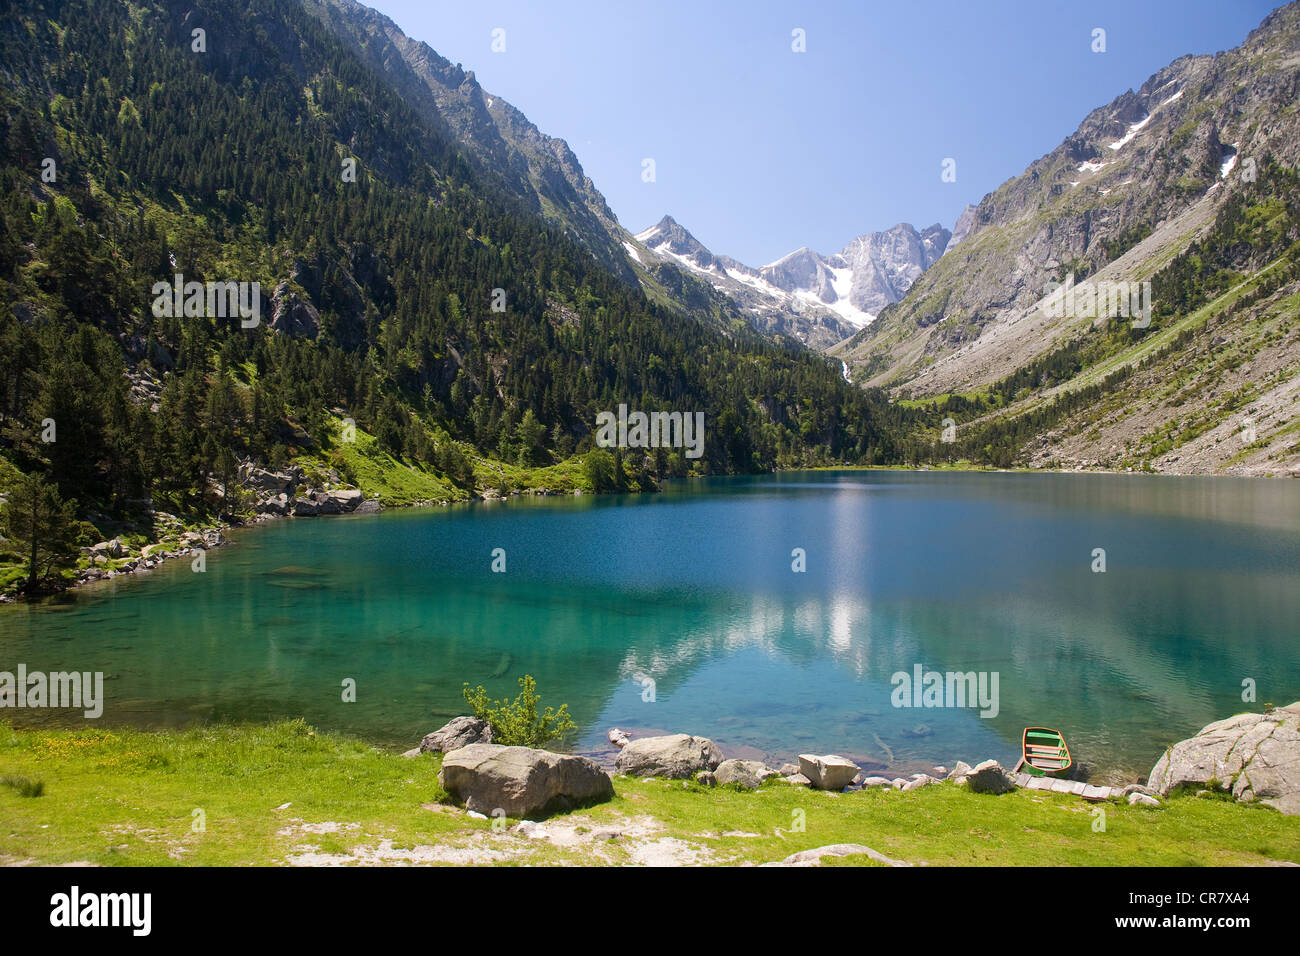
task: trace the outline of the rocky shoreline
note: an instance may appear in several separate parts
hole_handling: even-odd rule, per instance
[[[947,782],[975,793],[997,796],[1023,789],[1075,796],[1094,804],[1121,800],[1131,805],[1158,808],[1164,799],[1186,793],[1205,798],[1227,797],[1242,803],[1263,803],[1286,815],[1300,815],[1300,703],[1283,708],[1266,707],[1263,713],[1244,713],[1206,726],[1195,735],[1172,746],[1156,763],[1146,781],[1118,787],[1092,785],[1086,781],[1035,775],[1018,768],[1008,771],[992,758],[972,765],[959,760],[951,770],[940,766],[906,778],[867,775],[856,763],[840,755],[799,754],[798,763],[773,768],[760,761],[725,757],[721,748],[711,739],[681,733],[633,738],[617,727],[606,736],[620,750],[611,770],[586,756],[497,744],[493,728],[481,719],[461,715],[423,738],[419,746],[403,754],[412,759],[431,752],[444,755],[438,782],[473,814],[516,817],[557,812],[613,798],[612,778],[626,776],[647,780],[680,780],[683,787],[729,787],[755,791],[773,778],[786,784],[842,793],[879,787],[908,792]]]
[[[122,534],[82,549],[81,554],[91,565],[78,570],[68,589],[132,574],[150,572],[169,560],[188,558],[193,560],[209,550],[229,544],[225,532],[285,518],[375,514],[385,509],[374,493],[368,499],[361,489],[345,485],[336,471],[330,468],[321,487],[312,486],[304,469],[295,465],[278,472],[245,463],[239,469],[240,488],[256,497],[251,516],[228,521],[217,521],[189,531],[179,517],[167,512],[147,510],[145,515],[161,528],[160,541],[136,547]],[[522,495],[541,496],[570,494],[542,487],[504,492],[490,486],[468,500],[505,500]],[[424,500],[400,506],[414,508],[453,505],[452,499]],[[12,603],[13,595],[0,595],[0,602]],[[213,490],[220,495],[225,490],[218,484]],[[169,547],[164,543],[169,539],[176,541]]]

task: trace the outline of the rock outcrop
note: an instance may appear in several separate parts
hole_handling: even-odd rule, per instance
[[[1258,713],[1241,714],[1209,724],[1192,737],[1175,744],[1157,762],[1149,775],[1148,786],[1163,797],[1183,787],[1216,788],[1231,792],[1236,799],[1245,802],[1257,800],[1290,815],[1300,814],[1300,705],[1299,701],[1284,708]]]

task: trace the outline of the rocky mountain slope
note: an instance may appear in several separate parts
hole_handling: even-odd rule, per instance
[[[1266,474],[1287,473],[1294,468],[1300,368],[1294,276],[1297,198],[1290,177],[1300,156],[1300,4],[1275,10],[1237,49],[1211,56],[1184,56],[1085,118],[1072,136],[964,214],[943,257],[873,323],[833,351],[864,384],[887,386],[897,396],[958,412],[959,432],[974,430],[990,440],[975,452],[1012,464]],[[1134,329],[1123,319],[1106,324],[1087,310],[1047,310],[1045,294],[1072,274],[1075,282],[1152,282],[1152,326]],[[1060,397],[1090,395],[1089,407],[1046,409]]]
[[[965,240],[911,288],[906,299],[843,348],[843,357],[869,381],[897,386],[907,382],[917,395],[938,392],[962,382],[990,382],[1002,372],[1002,365],[984,360],[988,327],[1010,321],[1043,298],[1045,285],[1072,270],[1079,278],[1112,262],[1142,239],[1207,201],[1216,205],[1232,188],[1231,173],[1242,174],[1246,158],[1256,166],[1267,155],[1293,166],[1300,150],[1294,111],[1300,88],[1297,6],[1293,4],[1275,11],[1238,49],[1212,56],[1184,56],[1153,75],[1138,91],[1129,91],[1087,116],[1072,136],[979,202]],[[1208,207],[1160,244],[1166,256],[1187,244],[1209,215]],[[1134,260],[1118,277],[1150,274],[1152,264]],[[1034,328],[1023,333],[1039,339],[1055,330]]]

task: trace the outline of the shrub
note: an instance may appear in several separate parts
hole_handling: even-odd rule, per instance
[[[466,682],[462,692],[477,718],[490,724],[494,733],[494,742],[509,746],[541,747],[552,740],[559,739],[576,729],[576,725],[569,716],[566,703],[556,711],[548,707],[539,716],[538,709],[540,701],[532,675],[526,675],[517,681],[523,690],[513,702],[490,701],[482,684],[472,691]]]
[[[44,784],[40,781],[35,781],[23,776],[3,773],[0,777],[0,786],[9,787],[17,791],[20,796],[29,798],[42,796],[44,792]]]

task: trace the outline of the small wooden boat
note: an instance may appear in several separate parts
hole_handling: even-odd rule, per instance
[[[1060,732],[1049,728],[1033,727],[1024,729],[1022,741],[1022,758],[1017,768],[1034,776],[1062,776],[1072,765],[1072,759],[1064,737]]]

